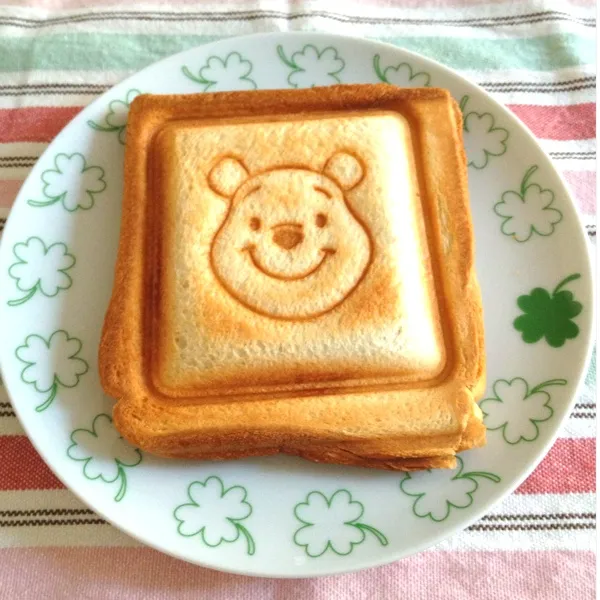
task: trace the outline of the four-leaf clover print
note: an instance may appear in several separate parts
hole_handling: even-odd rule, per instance
[[[28,200],[29,205],[35,207],[46,207],[61,202],[63,207],[69,212],[73,212],[78,209],[87,210],[93,207],[96,194],[103,192],[106,188],[105,174],[104,169],[98,166],[88,166],[85,157],[79,153],[68,154],[58,153],[54,160],[54,168],[43,171],[41,178],[43,185],[42,192],[45,198],[44,200],[32,199]]]
[[[72,279],[67,272],[75,265],[75,257],[69,253],[66,245],[62,243],[55,243],[48,246],[38,237],[30,237],[26,241],[15,244],[13,248],[13,253],[17,260],[9,268],[8,272],[10,277],[15,280],[18,291],[26,295],[7,301],[8,306],[18,306],[28,301],[38,292],[47,297],[54,297],[62,290],[68,289],[72,284]]]
[[[551,293],[543,288],[534,288],[529,295],[522,295],[517,298],[517,306],[525,313],[517,317],[513,323],[516,330],[521,332],[523,341],[530,344],[536,343],[544,338],[551,347],[557,348],[563,346],[567,339],[575,339],[579,333],[579,326],[571,320],[579,315],[583,308],[582,304],[574,299],[573,292],[562,289],[582,276],[578,273],[574,273],[559,282]]]
[[[72,337],[64,330],[57,330],[47,339],[35,333],[27,336],[23,345],[19,346],[15,351],[17,359],[26,365],[21,372],[21,378],[24,383],[33,385],[37,392],[46,396],[41,404],[36,407],[36,412],[41,412],[47,409],[53,402],[60,387],[69,388],[75,387],[79,382],[80,377],[89,371],[88,363],[78,355],[82,347],[82,343],[78,338]]]
[[[286,79],[292,88],[306,88],[340,83],[339,73],[345,68],[345,61],[338,55],[338,51],[333,47],[329,46],[320,50],[312,44],[307,44],[299,51],[294,52],[288,59],[282,45],[277,45],[277,53],[282,62],[292,70]]]
[[[130,89],[123,100],[118,99],[110,102],[108,106],[108,112],[104,118],[104,122],[99,124],[92,120],[87,121],[88,126],[97,131],[106,132],[117,132],[119,142],[124,145],[126,136],[126,130],[129,108],[135,97],[142,93],[136,89]]]
[[[247,500],[247,491],[243,486],[237,485],[227,488],[218,476],[210,476],[203,481],[194,481],[188,486],[187,493],[189,502],[180,505],[175,509],[173,514],[178,523],[177,532],[184,537],[199,537],[207,547],[216,547],[224,543],[232,543],[243,537],[246,543],[246,551],[248,555],[254,555],[256,548],[254,540],[250,532],[242,522],[252,514],[252,506]]]
[[[400,483],[400,488],[402,492],[414,498],[412,509],[415,516],[422,518],[428,518],[436,522],[441,522],[448,518],[453,508],[458,509],[464,509],[471,506],[474,500],[473,496],[478,489],[482,479],[497,483],[502,480],[499,476],[489,472],[481,471],[463,472],[464,464],[461,458],[457,456],[457,468],[453,469],[430,470],[414,473],[407,473]]]
[[[502,155],[506,152],[509,133],[505,128],[497,127],[493,115],[488,112],[480,113],[473,111],[466,112],[469,95],[464,95],[460,102],[460,108],[463,114],[463,135],[465,148],[468,160],[468,166],[478,169],[482,169],[488,164],[490,157],[496,157]]]
[[[94,418],[90,429],[79,428],[73,431],[70,436],[71,444],[67,450],[68,457],[75,461],[83,462],[83,475],[90,480],[100,480],[109,484],[119,481],[119,487],[113,500],[119,502],[124,498],[127,488],[127,478],[125,469],[137,466],[142,460],[141,452],[127,443],[117,432],[109,415],[102,413]]]
[[[244,90],[250,90],[258,88],[255,81],[249,76],[253,68],[252,63],[248,60],[243,58],[241,54],[237,52],[232,52],[223,59],[217,56],[211,56],[203,67],[199,70],[198,75],[194,75],[186,65],[182,67],[183,74],[191,80],[204,86],[203,91],[219,92],[233,89]]]
[[[531,442],[537,439],[539,435],[539,423],[547,421],[553,416],[554,412],[550,405],[551,395],[544,389],[553,386],[562,386],[568,383],[563,379],[556,379],[545,381],[530,389],[526,380],[520,377],[510,380],[498,379],[493,386],[493,397],[487,398],[480,402],[480,407],[484,415],[484,423],[489,431],[501,431],[504,439],[508,444],[515,445],[522,441]]]
[[[373,65],[376,75],[382,82],[387,83],[401,87],[425,87],[429,86],[431,78],[429,74],[425,72],[415,72],[409,63],[404,62],[400,63],[395,66],[390,66],[382,68],[380,55],[376,54],[373,59]]]
[[[364,511],[363,503],[353,499],[351,494],[348,490],[340,489],[329,497],[319,491],[313,491],[309,493],[304,501],[296,505],[294,509],[295,518],[303,525],[295,533],[293,539],[295,544],[303,548],[308,556],[314,558],[320,557],[329,550],[336,554],[344,556],[350,554],[355,546],[365,541],[366,533],[370,533],[384,546],[388,545],[388,540],[384,534],[374,527],[360,521]]]
[[[563,216],[559,210],[551,206],[554,200],[554,194],[552,190],[543,188],[535,183],[530,183],[530,179],[538,168],[535,164],[527,170],[522,180],[519,191],[510,190],[503,193],[501,200],[494,207],[495,214],[503,218],[501,230],[504,235],[513,237],[517,242],[526,242],[535,234],[542,236],[550,236],[554,231],[556,225],[562,220]]]

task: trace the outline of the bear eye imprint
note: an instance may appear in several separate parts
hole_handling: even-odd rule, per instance
[[[327,217],[326,215],[322,213],[318,213],[316,216],[315,221],[316,225],[320,228],[324,227],[327,223]]]
[[[261,226],[261,222],[259,218],[255,217],[252,217],[249,224],[250,228],[255,231],[259,230]]]

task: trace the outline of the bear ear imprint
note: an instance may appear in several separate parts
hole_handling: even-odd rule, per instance
[[[249,175],[248,170],[239,158],[232,156],[226,156],[221,158],[209,172],[207,179],[210,189],[219,195],[231,199],[239,187],[248,179]]]
[[[332,155],[326,163],[323,169],[323,174],[331,178],[345,191],[353,189],[361,182],[365,175],[365,167],[360,159],[352,153],[345,151],[341,151]]]

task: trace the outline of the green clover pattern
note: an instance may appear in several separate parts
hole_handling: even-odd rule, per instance
[[[208,58],[205,64],[195,76],[186,65],[182,67],[182,71],[185,76],[191,80],[203,86],[203,91],[217,92],[222,91],[226,91],[231,89],[250,90],[258,88],[255,82],[250,76],[253,68],[252,63],[237,52],[231,52],[223,59],[217,56],[212,56]]]
[[[299,51],[294,52],[288,59],[282,45],[277,45],[277,54],[280,59],[291,71],[287,78],[288,84],[294,88],[305,88],[342,83],[339,75],[345,67],[345,61],[340,57],[336,48],[329,46],[320,50],[312,44],[307,44]]]
[[[413,498],[412,511],[414,515],[420,518],[428,518],[435,522],[445,521],[450,515],[453,509],[465,509],[471,506],[474,501],[473,497],[479,488],[481,479],[496,483],[502,481],[499,475],[484,471],[478,471],[464,472],[464,464],[462,458],[456,456],[457,468],[452,470],[448,469],[432,471],[428,470],[412,474],[408,472],[400,483],[400,488],[403,493]]]
[[[530,183],[531,176],[537,171],[538,166],[534,165],[527,170],[522,180],[519,191],[510,190],[503,193],[500,201],[494,206],[494,210],[497,215],[503,218],[501,230],[504,235],[509,236],[520,243],[528,241],[535,234],[546,237],[551,235],[554,231],[556,226],[563,218],[562,212],[552,206],[554,199],[554,194],[552,190],[543,188],[535,183]]]
[[[41,404],[36,407],[36,412],[43,412],[53,403],[60,388],[74,388],[79,382],[81,376],[88,372],[89,366],[87,362],[79,356],[83,344],[77,337],[71,337],[65,330],[56,330],[48,339],[36,334],[28,335],[23,344],[15,350],[16,358],[26,365],[21,372],[21,380],[25,383],[33,386],[37,393],[48,395]]]
[[[529,344],[533,344],[544,338],[551,347],[558,348],[563,346],[567,340],[576,338],[579,333],[579,326],[571,320],[578,316],[583,310],[582,304],[574,299],[573,292],[562,289],[582,276],[578,273],[574,273],[561,281],[550,294],[545,288],[534,288],[529,295],[522,295],[518,297],[517,304],[523,313],[514,320],[513,324],[516,330],[521,332],[523,341]]]
[[[42,192],[45,199],[41,200],[29,199],[28,204],[33,207],[46,207],[60,202],[67,212],[74,212],[79,209],[88,210],[94,207],[95,197],[106,189],[105,173],[104,169],[98,166],[88,166],[86,159],[81,153],[66,154],[60,153],[55,156],[54,163],[54,168],[43,171],[41,178],[43,183]],[[73,186],[72,181],[78,181],[77,185]]]
[[[480,113],[466,110],[470,96],[466,95],[461,98],[459,105],[463,115],[463,133],[465,148],[467,154],[468,166],[479,170],[485,168],[491,158],[503,155],[507,150],[507,144],[509,137],[509,131],[505,128],[496,126],[495,117],[489,112]]]
[[[493,383],[493,396],[482,400],[479,404],[484,416],[484,423],[488,430],[501,432],[506,443],[513,445],[523,442],[533,442],[538,438],[540,433],[539,424],[551,420],[555,410],[550,406],[551,396],[545,389],[552,386],[563,386],[567,384],[566,379],[554,379],[543,382],[530,389],[526,380],[520,377],[509,380],[499,379]]]
[[[187,497],[189,501],[176,507],[173,513],[174,517],[178,523],[177,530],[181,536],[200,539],[205,545],[211,548],[217,547],[224,543],[233,543],[241,538],[245,539],[247,555],[251,556],[255,554],[256,546],[253,537],[243,522],[252,514],[252,507],[247,498],[247,489],[239,484],[226,488],[221,478],[212,474],[203,481],[195,481],[189,484],[187,491]]]
[[[137,89],[130,89],[126,94],[124,100],[117,99],[110,102],[108,106],[108,110],[103,123],[97,123],[91,119],[87,121],[88,126],[97,131],[104,132],[116,132],[119,142],[123,145],[125,144],[128,113],[131,104],[135,98],[142,93]]]
[[[373,59],[373,67],[377,76],[380,81],[400,87],[427,87],[430,85],[431,77],[427,72],[421,71],[415,71],[409,63],[405,62],[400,63],[395,66],[390,66],[382,68],[380,55],[376,54]]]
[[[365,541],[367,533],[371,534],[382,546],[387,546],[389,542],[386,536],[376,528],[361,521],[364,511],[363,503],[353,499],[351,493],[345,489],[339,489],[329,497],[320,491],[313,491],[308,494],[303,502],[298,503],[294,508],[294,515],[301,525],[296,531],[293,538],[294,543],[303,548],[306,554],[313,559],[324,555],[328,550],[338,555],[345,556],[351,553],[355,547]]]
[[[127,479],[126,470],[140,464],[142,460],[141,452],[127,443],[117,432],[109,415],[101,413],[94,418],[90,429],[80,428],[73,431],[70,436],[71,444],[67,449],[67,456],[72,460],[83,463],[83,476],[90,481],[100,480],[106,484],[120,483],[114,499],[116,502],[120,502],[125,496],[127,489]]]
[[[70,288],[73,281],[67,272],[76,264],[75,256],[69,253],[67,246],[63,243],[54,243],[48,246],[38,237],[33,236],[22,242],[15,244],[13,248],[13,253],[17,260],[8,269],[9,276],[13,279],[19,292],[25,293],[25,295],[8,301],[8,305],[13,307],[23,304],[32,298],[38,292],[45,297],[55,297],[60,291]]]

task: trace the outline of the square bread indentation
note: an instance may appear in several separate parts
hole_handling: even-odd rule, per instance
[[[415,154],[409,121],[397,112],[381,111],[218,121],[175,120],[164,125],[153,141],[150,195],[160,214],[159,250],[148,274],[159,291],[152,307],[152,382],[164,395],[216,396],[315,391],[334,394],[337,389],[361,389],[384,383],[415,386],[437,378],[448,365],[444,332],[418,179],[419,159]]]

